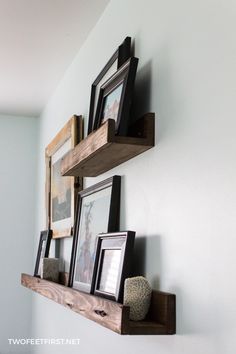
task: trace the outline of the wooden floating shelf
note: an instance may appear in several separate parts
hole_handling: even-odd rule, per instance
[[[21,274],[21,284],[26,287],[52,300],[113,331],[119,334],[142,335],[163,335],[174,334],[176,333],[175,324],[176,320],[175,301],[175,295],[158,291],[153,291],[150,309],[146,320],[137,322],[129,320],[129,307],[103,298],[81,292],[60,284],[55,283],[25,274]],[[65,279],[67,277],[61,277]]]
[[[115,136],[115,121],[111,119],[107,120],[100,128],[89,135],[76,146],[76,147],[66,154],[62,160],[61,167],[61,172],[63,176],[95,177],[111,169],[140,154],[154,146],[155,124],[155,113],[148,113],[138,120],[131,129],[128,137],[120,136]]]

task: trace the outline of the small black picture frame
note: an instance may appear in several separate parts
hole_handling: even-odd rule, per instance
[[[126,37],[106,64],[93,83],[91,89],[90,104],[89,113],[88,130],[87,134],[89,135],[92,131],[96,129],[95,122],[95,118],[97,103],[97,98],[98,100],[100,86],[107,80],[106,76],[110,77],[113,73],[131,57],[131,37]],[[111,73],[109,76],[109,71]]]
[[[120,202],[120,192],[121,176],[113,176],[88,188],[78,193],[77,208],[76,214],[75,231],[73,239],[69,276],[69,286],[75,289],[89,293],[91,292],[91,288],[94,264],[96,248],[96,238],[99,233],[115,232],[119,230]]]
[[[41,263],[43,258],[47,258],[49,254],[50,245],[52,237],[52,230],[50,229],[42,231],[41,230],[40,235],[39,244],[37,254],[35,267],[34,274],[35,277],[40,277],[41,273]]]
[[[132,254],[135,237],[135,232],[131,231],[124,231],[115,233],[99,234],[97,238],[96,256],[95,261],[91,293],[112,300],[119,302],[122,302],[123,298],[124,282],[126,278],[130,276],[132,258]]]
[[[114,74],[101,86],[98,101],[96,114],[95,119],[95,124],[98,129],[107,119],[114,119],[116,123],[115,126],[115,131],[117,135],[126,136],[128,131],[129,123],[129,117],[132,100],[134,85],[138,62],[138,58],[134,57],[131,57],[119,68],[115,74]]]

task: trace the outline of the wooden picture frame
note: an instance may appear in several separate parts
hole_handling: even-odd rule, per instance
[[[129,116],[132,99],[134,85],[138,62],[138,58],[132,57],[124,63],[101,87],[99,95],[95,120],[95,124],[98,129],[107,119],[114,119],[116,123],[116,134],[125,136],[127,134],[129,123]]]
[[[123,298],[124,280],[130,276],[130,272],[132,259],[132,254],[135,237],[135,232],[131,231],[122,232],[102,234],[98,235],[97,242],[95,262],[92,285],[92,291],[95,295],[110,299],[118,302],[122,302]]]
[[[81,177],[65,177],[61,176],[61,160],[64,155],[73,148],[81,141],[83,136],[82,117],[74,115],[59,132],[46,148],[45,152],[46,174],[46,183],[45,187],[46,201],[46,205],[47,227],[53,230],[53,238],[71,237],[73,230],[75,206],[77,192],[82,189],[82,185],[83,181]]]
[[[41,276],[41,263],[43,258],[47,258],[49,254],[50,244],[52,236],[52,230],[48,229],[48,230],[41,231],[40,234],[39,244],[37,254],[36,261],[35,265],[34,276],[39,277]]]
[[[89,135],[92,131],[96,129],[95,122],[96,109],[97,105],[100,88],[105,81],[116,72],[118,68],[126,62],[131,56],[131,37],[126,37],[124,40],[109,60],[97,77],[93,83],[91,89],[90,103],[89,114],[88,129],[87,134]]]
[[[97,235],[102,232],[113,232],[119,230],[120,198],[120,188],[121,176],[113,176],[78,193],[77,209],[76,214],[76,221],[75,232],[73,240],[71,259],[69,277],[69,286],[85,292],[90,293],[92,281],[94,262],[95,257],[96,239]]]

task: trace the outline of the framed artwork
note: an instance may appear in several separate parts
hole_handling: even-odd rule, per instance
[[[130,271],[132,259],[132,254],[135,236],[135,232],[129,231],[115,233],[99,234],[97,239],[96,254],[92,286],[92,292],[96,295],[120,302],[123,300],[123,292],[125,279],[130,276]]]
[[[105,66],[99,74],[93,83],[91,89],[90,105],[89,114],[88,131],[88,135],[94,130],[96,129],[95,122],[95,118],[96,110],[98,99],[100,88],[104,82],[116,72],[118,68],[126,62],[131,56],[131,37],[126,37],[122,44],[118,48],[109,60]]]
[[[42,259],[45,258],[47,258],[49,254],[50,244],[52,236],[52,230],[48,229],[49,230],[41,231],[40,236],[38,249],[35,267],[34,274],[34,276],[39,277],[41,276]]]
[[[113,176],[78,193],[77,209],[76,214],[76,221],[75,232],[73,240],[71,262],[70,266],[69,285],[74,288],[80,290],[90,293],[91,287],[95,255],[96,238],[99,233],[104,232],[104,233],[117,231],[119,227],[120,197],[120,186],[121,176]]]
[[[95,122],[97,128],[101,126],[107,119],[114,119],[116,123],[116,134],[125,136],[127,133],[129,122],[129,116],[132,99],[134,84],[137,68],[138,62],[138,58],[132,57],[124,64],[101,86],[99,96],[96,113]]]
[[[61,176],[61,161],[64,155],[77,145],[82,139],[82,117],[74,115],[61,130],[47,147],[45,151],[46,173],[46,204],[47,226],[53,231],[53,238],[58,238],[71,236],[74,222],[75,200],[77,192],[82,189],[82,178],[68,177]]]

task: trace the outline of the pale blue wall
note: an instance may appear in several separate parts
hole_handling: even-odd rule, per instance
[[[0,354],[17,353],[28,353],[28,349],[20,346],[8,346],[8,338],[26,338],[31,336],[31,307],[32,293],[20,285],[20,280],[21,272],[32,273],[34,260],[33,258],[35,223],[35,199],[36,192],[35,188],[36,184],[37,138],[37,120],[34,118],[0,116],[0,199],[1,203],[0,210],[0,223],[1,227],[0,238],[1,243],[0,248],[0,277],[1,281],[0,302]]]
[[[234,279],[236,238],[236,188],[235,139],[236,123],[235,119],[236,45],[235,37],[236,25],[236,11],[235,2],[222,0],[181,0],[177,1],[163,0],[112,0],[68,70],[40,118],[40,143],[37,229],[45,228],[44,203],[44,149],[57,132],[74,113],[84,115],[87,120],[91,84],[103,66],[126,35],[135,38],[135,54],[140,58],[136,87],[136,112],[154,111],[157,117],[156,147],[119,167],[95,179],[86,179],[86,185],[94,183],[114,174],[122,174],[121,229],[137,230],[137,237],[146,236],[146,246],[144,250],[144,266],[145,274],[154,287],[177,293],[177,336],[151,336],[122,337],[38,295],[34,295],[33,316],[33,328],[35,337],[58,337],[81,338],[80,348],[36,347],[36,353],[43,354],[55,353],[112,354],[157,354],[234,354],[236,346],[235,326],[236,308],[235,304],[236,288]],[[71,240],[65,240],[64,245],[64,257],[69,265]]]

